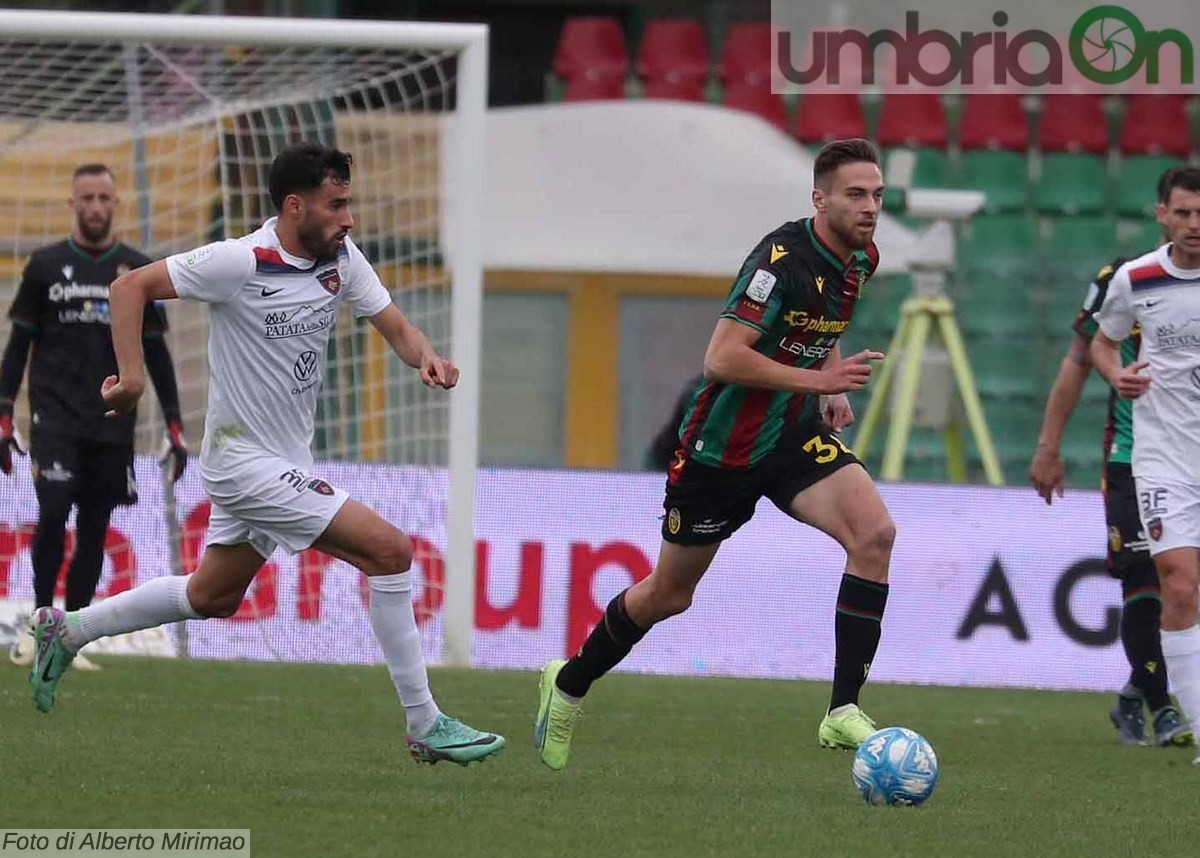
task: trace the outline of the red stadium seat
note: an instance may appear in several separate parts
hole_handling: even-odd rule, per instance
[[[959,135],[960,145],[963,150],[996,149],[1024,152],[1029,148],[1030,132],[1028,117],[1024,109],[1021,95],[1017,93],[968,93],[965,97]]]
[[[770,122],[782,130],[787,128],[787,111],[781,94],[771,92],[769,81],[760,85],[747,83],[743,81],[735,81],[725,86],[724,101],[725,106],[753,113]]]
[[[554,60],[554,71],[566,84],[564,100],[571,101],[624,98],[624,82],[630,66],[624,33],[618,19],[605,17],[576,17],[567,19],[560,34]]]
[[[795,119],[794,132],[798,140],[807,143],[822,143],[835,138],[866,137],[866,122],[858,95],[853,92],[831,92],[827,93],[809,93],[802,97]]]
[[[1121,135],[1120,149],[1124,154],[1171,155],[1186,158],[1190,150],[1189,118],[1186,112],[1186,95],[1164,95],[1136,94],[1129,97]]]
[[[1108,149],[1108,128],[1101,97],[1096,94],[1051,94],[1043,97],[1039,133],[1039,145],[1042,151],[1105,154]]]
[[[940,97],[935,93],[906,94],[888,93],[883,97],[877,131],[878,140],[881,146],[926,147],[940,148],[946,145],[948,138],[947,124]]]
[[[720,63],[717,70],[718,77],[727,84],[739,81],[751,85],[763,84],[769,87],[771,75],[771,25],[765,22],[741,22],[730,25],[727,31]]]
[[[653,19],[647,22],[638,54],[637,70],[644,83],[646,97],[697,101],[703,99],[709,68],[708,48],[704,32],[697,20],[686,18],[674,19]]]

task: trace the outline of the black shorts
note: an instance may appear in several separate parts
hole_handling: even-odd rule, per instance
[[[766,496],[785,514],[795,497],[801,492],[844,466],[859,463],[854,454],[834,432],[822,422],[815,421],[787,433],[764,460],[748,468],[726,469],[707,465],[680,456],[668,471],[662,530],[663,540],[682,545],[707,545],[725,540],[752,517],[759,499]]]
[[[1124,578],[1127,572],[1140,565],[1153,563],[1140,519],[1135,482],[1129,464],[1106,463],[1104,470],[1104,498],[1106,521],[1108,529],[1108,568],[1113,577]]]
[[[114,506],[135,504],[138,498],[134,470],[134,446],[108,443],[51,432],[39,431],[35,428],[32,434],[30,451],[35,488],[40,506],[68,505],[85,502]]]

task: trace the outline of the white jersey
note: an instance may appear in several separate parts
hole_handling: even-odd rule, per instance
[[[1140,328],[1141,340],[1139,359],[1148,362],[1149,387],[1143,395],[1133,401],[1134,439],[1132,466],[1134,477],[1167,478],[1200,486],[1200,270],[1181,270],[1169,259],[1169,244],[1121,265],[1112,278],[1097,318],[1101,332],[1118,343]]]
[[[389,294],[360,250],[347,237],[336,258],[314,262],[288,254],[280,245],[273,217],[255,232],[240,239],[217,242],[167,258],[167,270],[178,296],[210,304],[209,355],[210,378],[201,465],[203,469],[225,439],[242,438],[270,453],[305,467],[310,467],[314,416],[322,380],[328,341],[336,320],[340,300],[347,299],[359,317],[376,315],[392,302]]]

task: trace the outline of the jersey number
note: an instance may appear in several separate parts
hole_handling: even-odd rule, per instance
[[[832,436],[834,443],[828,443],[820,435],[811,437],[801,448],[813,455],[815,461],[819,464],[826,464],[835,460],[840,452],[852,453],[836,434]]]

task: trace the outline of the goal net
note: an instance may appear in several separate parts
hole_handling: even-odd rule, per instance
[[[370,326],[345,308],[334,323],[313,442],[317,474],[345,488],[415,538],[418,611],[430,660],[469,663],[473,599],[473,517],[480,283],[477,231],[482,179],[482,125],[485,100],[486,28],[474,26],[0,11],[0,203],[0,310],[7,311],[30,251],[69,235],[74,217],[66,203],[73,169],[83,163],[104,162],[116,176],[120,204],[114,222],[119,238],[155,258],[254,231],[272,213],[266,175],[274,155],[289,143],[313,139],[353,154],[354,237],[408,317],[464,370],[455,393],[427,390]],[[185,647],[192,656],[371,661],[378,655],[367,625],[361,576],[350,567],[311,550],[293,558],[278,551],[259,576],[235,620],[188,625]],[[142,403],[136,438],[141,502],[114,514],[99,597],[154,576],[196,568],[209,512],[195,464],[172,494],[161,485],[153,456],[163,434],[156,398],[149,392]],[[185,425],[194,453],[199,449],[207,391],[207,313],[204,305],[179,301],[166,306]],[[15,604],[32,597],[29,543],[37,507],[26,460],[0,498],[0,598]],[[28,437],[30,411],[22,396],[16,414]]]

